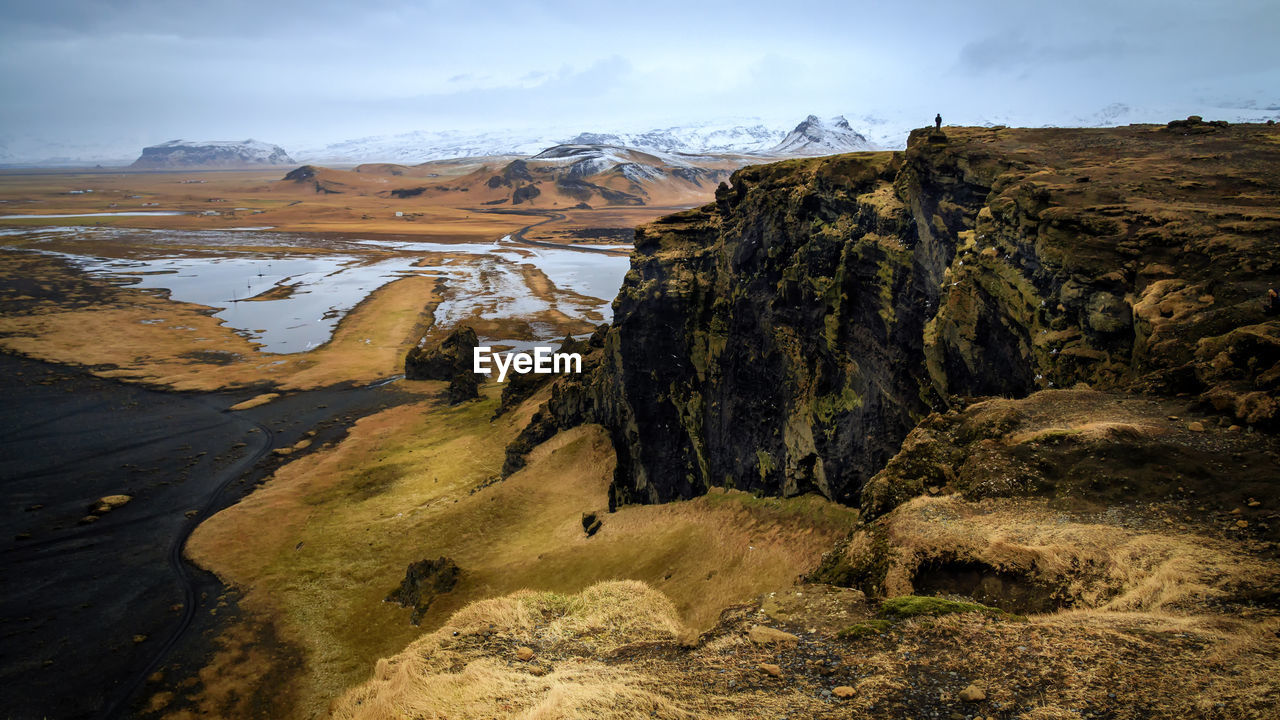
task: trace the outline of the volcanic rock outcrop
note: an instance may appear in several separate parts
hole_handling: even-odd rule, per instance
[[[1077,386],[1199,398],[1203,407],[1242,425],[1275,426],[1280,410],[1280,321],[1264,312],[1269,290],[1280,284],[1275,238],[1280,229],[1280,132],[1266,125],[1214,126],[1213,133],[1185,134],[1150,125],[1098,130],[973,128],[915,130],[904,153],[861,153],[743,168],[717,191],[716,202],[663,219],[637,231],[632,267],[615,302],[615,321],[583,377],[563,379],[508,456],[508,471],[520,466],[519,452],[557,428],[594,421],[609,429],[618,458],[610,503],[658,502],[695,496],[716,485],[785,496],[812,491],[845,503],[862,504],[864,484],[881,470],[923,418],[977,396],[1022,397],[1042,389]]]
[[[450,382],[448,396],[450,404],[456,404],[478,397],[479,376],[473,372],[472,366],[474,351],[478,344],[478,337],[474,330],[467,326],[459,326],[437,345],[428,349],[420,346],[410,350],[405,361],[405,376],[411,380],[437,380]]]
[[[384,601],[397,603],[405,607],[412,608],[411,623],[417,625],[437,596],[450,592],[457,583],[461,570],[451,558],[441,557],[435,559],[425,559],[411,564],[407,567],[405,576],[400,585],[389,593]]]

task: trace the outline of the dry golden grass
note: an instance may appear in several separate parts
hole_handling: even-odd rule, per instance
[[[504,717],[526,720],[623,720],[657,718],[668,720],[691,720],[701,716],[681,708],[678,700],[638,686],[648,678],[596,662],[585,662],[539,677],[513,669],[500,661],[476,660],[457,673],[442,672],[416,675],[412,666],[400,668],[402,674],[382,675],[386,670],[381,666],[379,678],[341,702],[333,717],[354,719],[417,718],[446,719],[493,718],[496,710]]]
[[[493,169],[475,174],[486,163],[461,165],[435,163],[398,177],[388,173],[321,168],[317,177],[339,194],[316,192],[314,180],[302,183],[282,180],[291,167],[241,171],[103,172],[9,171],[0,174],[0,214],[59,214],[144,211],[178,211],[196,214],[172,216],[108,216],[41,220],[37,218],[0,220],[1,227],[34,227],[48,224],[209,230],[268,226],[280,231],[409,235],[420,240],[489,241],[546,219],[538,214],[495,214],[481,211],[483,203],[511,194],[509,188],[490,189],[484,184]],[[540,227],[530,239],[565,241],[559,231],[588,227],[632,227],[710,200],[715,187],[691,188],[675,182],[652,185],[646,206],[570,209],[579,202],[550,188],[531,203],[505,209],[564,212],[568,219]],[[407,199],[386,196],[389,190],[422,186],[436,187],[444,183],[454,191],[433,191]],[[70,190],[93,188],[93,194],[69,195]],[[198,214],[211,209],[221,214],[212,217]],[[421,177],[429,172],[441,174],[436,178]],[[466,184],[467,192],[456,190]]]
[[[45,287],[43,299],[11,292],[5,299],[15,301],[0,314],[0,348],[52,362],[84,365],[100,376],[164,386],[179,390],[213,390],[269,383],[279,390],[306,390],[344,382],[365,383],[403,372],[403,357],[431,326],[433,309],[441,299],[439,279],[428,275],[405,277],[378,288],[342,318],[328,342],[304,353],[269,353],[214,317],[208,307],[169,300],[153,292],[113,285],[106,279],[86,276],[44,256],[24,253],[0,253],[0,284],[17,277],[15,284],[32,281]],[[482,336],[526,340],[590,332],[604,316],[589,308],[582,317],[570,316],[555,306],[565,298],[588,308],[605,303],[555,286],[536,268],[523,267],[530,291],[553,307],[523,318],[497,317],[466,319]],[[474,309],[492,315],[510,298],[496,297]],[[106,329],[110,332],[85,332],[85,328]],[[65,286],[73,291],[58,294]]]
[[[887,562],[883,585],[886,597],[913,594],[913,578],[920,567],[933,559],[975,561],[997,569],[1023,575],[1057,589],[1072,605],[1110,611],[1205,611],[1212,603],[1233,599],[1242,588],[1280,586],[1280,568],[1247,552],[1240,544],[1172,526],[1161,528],[1134,513],[1118,510],[1091,515],[1054,510],[1043,499],[992,499],[970,504],[957,496],[923,497],[907,502],[876,523],[876,529],[858,532],[845,551],[856,564]],[[887,546],[874,547],[873,536],[880,532]],[[878,551],[884,558],[870,560]]]
[[[444,627],[413,642],[400,655],[378,661],[373,678],[335,703],[334,718],[486,718],[499,708],[505,716],[520,718],[696,718],[676,698],[641,687],[653,682],[633,672],[590,660],[566,663],[542,674],[529,673],[529,662],[516,659],[514,647],[523,646],[545,651],[567,642],[585,642],[582,649],[597,656],[631,643],[674,641],[682,627],[673,604],[664,595],[632,580],[594,584],[575,595],[522,591],[503,597],[475,602],[456,613]],[[480,634],[501,636],[513,649],[511,658],[476,657],[468,648]]]
[[[450,618],[446,629],[473,634],[496,628],[508,632],[538,632],[537,640],[554,643],[575,639],[585,639],[592,652],[606,653],[628,643],[676,639],[682,628],[675,606],[666,596],[637,581],[611,581],[592,585],[570,597],[547,592],[519,591],[503,598],[483,600],[468,605]]]
[[[282,231],[317,232],[351,232],[411,235],[423,240],[491,240],[530,224],[528,217],[482,214],[466,208],[480,199],[459,192],[430,203],[381,197],[377,193],[405,185],[382,176],[334,170],[352,187],[342,194],[319,194],[312,185],[281,181],[289,167],[266,170],[166,172],[79,172],[17,171],[0,174],[0,206],[5,214],[57,214],[161,210],[197,213],[213,209],[221,215],[135,216],[60,218],[52,224],[213,230],[250,226],[269,226]],[[0,226],[14,227],[49,225],[48,219],[0,220]],[[72,189],[94,188],[91,194],[67,195]],[[395,217],[395,211],[407,212],[413,217]],[[159,206],[145,208],[142,203],[154,203]]]
[[[835,718],[862,717],[995,717],[1034,720],[1096,716],[1133,720],[1188,718],[1270,720],[1280,696],[1280,617],[1247,620],[1226,616],[1188,616],[1160,613],[1073,611],[1019,620],[972,613],[896,621],[884,632],[849,640],[803,627],[831,625],[822,617],[842,610],[823,601],[801,608],[789,628],[800,634],[799,642],[782,647],[750,642],[748,629],[772,619],[756,604],[733,607],[695,646],[673,643],[671,606],[657,592],[639,583],[610,583],[574,596],[525,592],[470,605],[437,631],[423,636],[397,655],[378,662],[372,677],[341,697],[333,706],[333,717],[369,720],[400,718],[778,717]],[[624,626],[591,619],[606,603],[629,620]],[[961,701],[960,691],[972,683],[985,691],[986,699],[978,704]],[[853,688],[852,697],[837,699],[830,691],[839,686]],[[762,662],[779,666],[776,680],[759,670]],[[534,657],[521,661],[515,650],[521,646],[535,649]],[[805,598],[821,594],[806,585]]]
[[[280,397],[279,393],[262,393],[250,399],[231,406],[228,409],[232,411],[240,411],[250,409],[264,405]]]

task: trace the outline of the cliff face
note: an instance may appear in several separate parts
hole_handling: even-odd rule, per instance
[[[670,218],[638,232],[636,257],[615,309],[617,319],[601,373],[606,395],[616,398],[607,427],[624,429],[629,477],[619,474],[619,501],[661,501],[699,494],[712,484],[786,495],[813,490],[846,502],[855,502],[859,483],[890,456],[923,407],[919,394],[922,366],[908,359],[920,356],[926,305],[937,300],[935,257],[947,259],[944,249],[914,255],[905,244],[912,233],[909,213],[889,191],[898,163],[890,153],[754,167],[736,174],[733,188],[720,191],[717,204]]]
[[[1280,132],[1270,126],[1193,126],[1084,130],[946,129],[913,132],[906,153],[862,153],[744,168],[718,191],[716,203],[667,218],[638,231],[631,269],[615,304],[615,321],[588,376],[561,385],[526,436],[585,421],[600,422],[611,432],[618,457],[614,502],[657,502],[696,495],[715,485],[786,495],[815,490],[829,498],[883,510],[861,491],[923,417],[965,395],[1023,396],[1040,389],[1075,385],[1199,396],[1205,404],[1246,424],[1275,424],[1280,376],[1280,327],[1267,291],[1279,285],[1276,236],[1280,231]]]

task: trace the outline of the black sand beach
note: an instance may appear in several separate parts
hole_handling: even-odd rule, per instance
[[[198,522],[239,499],[281,461],[270,450],[293,445],[314,430],[314,448],[341,437],[354,419],[400,401],[394,385],[327,389],[291,395],[250,410],[231,412],[226,408],[247,398],[246,394],[188,394],[161,392],[94,377],[83,371],[0,354],[0,381],[5,405],[0,417],[0,475],[7,500],[0,509],[0,653],[5,659],[0,684],[0,703],[6,718],[126,717],[146,677],[179,655],[195,660],[207,652],[205,633],[191,631],[193,623],[206,630],[219,619],[208,612],[225,590],[214,577],[182,560],[181,546]],[[99,498],[127,494],[130,502],[87,521]]]

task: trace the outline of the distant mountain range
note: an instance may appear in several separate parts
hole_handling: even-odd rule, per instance
[[[902,148],[911,129],[931,124],[935,110],[924,112],[870,113],[834,117],[824,121],[812,115],[796,126],[748,118],[676,125],[642,131],[574,131],[468,133],[455,131],[412,133],[366,137],[315,147],[300,147],[294,154],[305,162],[336,164],[383,162],[414,164],[447,158],[510,155],[530,156],[556,145],[612,145],[652,152],[695,154],[745,154],[771,156],[817,155],[880,148],[891,149]],[[1031,114],[993,111],[976,117],[950,118],[942,107],[944,122],[979,125],[1104,127],[1137,123],[1161,123],[1195,114],[1231,122],[1262,122],[1268,119],[1280,120],[1280,106],[1252,106],[1244,102],[1225,107],[1144,107],[1118,103],[1053,122]],[[817,133],[826,139],[815,139]]]
[[[637,133],[580,133],[564,142],[502,134],[462,135],[455,133],[418,133],[334,144],[318,150],[303,150],[297,156],[313,164],[336,164],[380,162],[413,165],[439,160],[473,157],[523,156],[538,161],[561,160],[573,161],[573,177],[592,175],[607,169],[621,168],[623,175],[638,181],[652,179],[650,167],[661,166],[687,170],[695,165],[679,157],[722,156],[794,157],[875,149],[875,145],[853,129],[842,115],[824,121],[811,114],[788,133],[765,125],[705,125],[666,128]],[[144,148],[132,169],[225,168],[297,164],[282,147],[252,140],[198,142],[178,140]],[[626,161],[625,156],[631,151],[656,154],[653,164]]]
[[[637,134],[581,133],[532,155],[501,151],[524,150],[524,145],[465,146],[484,154],[414,163],[370,162],[346,169],[318,162],[293,169],[276,185],[286,192],[369,195],[408,201],[407,208],[445,196],[456,198],[462,193],[476,206],[575,209],[632,206],[685,206],[705,202],[716,187],[740,167],[786,157],[811,156],[874,149],[874,145],[840,116],[825,120],[810,115],[787,133],[750,125],[724,127],[672,128]]]
[[[902,148],[909,130],[929,124],[935,111],[942,111],[944,122],[977,125],[1105,127],[1135,123],[1162,123],[1192,114],[1235,122],[1280,121],[1280,106],[1242,101],[1228,104],[1169,107],[1151,107],[1117,103],[1068,117],[1040,115],[1037,108],[1014,112],[999,111],[951,117],[945,109],[879,111],[823,120],[812,117],[799,124],[811,130],[820,127],[835,144],[828,149],[799,127],[750,117],[672,125],[640,131],[609,129],[584,131],[580,128],[475,132],[448,130],[369,136],[320,145],[288,144],[296,161],[320,164],[353,164],[383,162],[410,165],[447,158],[497,156],[532,156],[557,145],[610,145],[652,152],[696,154],[744,154],[779,156],[845,151],[870,147]],[[0,136],[0,165],[128,165],[130,151],[115,143],[105,144],[90,134],[55,144],[32,137]],[[176,146],[163,154],[176,158],[189,152],[191,145],[211,146],[218,144],[176,141],[152,147]],[[251,153],[244,158],[257,165],[256,155]]]
[[[782,141],[787,129],[749,120],[744,123],[731,121],[674,126],[638,132],[492,132],[471,134],[453,131],[435,132],[422,131],[395,135],[360,138],[318,147],[301,148],[296,154],[307,161],[325,163],[391,162],[413,164],[450,158],[516,155],[531,156],[556,145],[607,145],[670,153],[742,153],[764,150]]]
[[[696,153],[740,153],[764,150],[777,143],[785,134],[781,129],[760,123],[749,125],[714,125],[676,126],[635,133],[582,133],[567,141],[568,144],[598,144],[623,146],[663,152]]]
[[[540,136],[515,133],[488,133],[469,135],[453,132],[432,133],[418,132],[399,135],[371,137],[300,150],[295,154],[306,161],[320,163],[392,162],[412,164],[459,157],[510,156],[532,156],[555,146],[607,146],[632,149],[652,153],[698,155],[748,155],[777,156],[817,155],[873,149],[878,145],[852,129],[844,117],[838,116],[825,121],[811,115],[793,129],[759,122],[728,122],[673,126],[638,132],[581,132],[572,136],[548,134]]]

